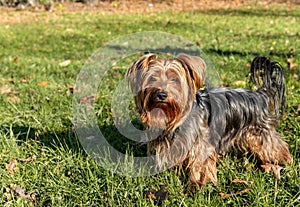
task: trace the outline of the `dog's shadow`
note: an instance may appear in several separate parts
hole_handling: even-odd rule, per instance
[[[82,152],[82,148],[74,131],[72,128],[62,131],[49,131],[28,126],[24,126],[16,125],[15,126],[5,127],[0,127],[0,131],[10,136],[16,137],[16,139],[20,142],[18,142],[20,145],[25,142],[30,141],[34,141],[39,145],[51,148],[52,149],[57,149],[58,147],[62,147],[66,149],[69,149],[76,153]]]
[[[120,132],[114,124],[110,124],[108,125],[100,126],[100,132],[101,130],[103,136],[109,144],[111,146],[116,150],[124,154],[129,154],[136,157],[143,157],[147,156],[147,145],[140,142],[129,138],[131,137],[127,137]],[[133,119],[131,122],[132,126],[133,126],[138,130],[143,130],[143,127],[139,119]]]
[[[68,129],[63,131],[49,131],[41,129],[37,129],[29,126],[24,126],[14,125],[16,126],[4,127],[0,127],[0,131],[5,134],[9,134],[15,137],[21,142],[18,143],[22,144],[22,142],[31,141],[35,141],[40,145],[48,147],[52,149],[57,149],[58,147],[62,147],[75,153],[83,153],[84,149],[80,140],[77,135],[76,130],[73,126]],[[99,128],[103,136],[106,140],[108,144],[116,150],[122,153],[140,157],[141,156],[146,156],[147,152],[146,145],[140,143],[130,139],[121,134],[113,123],[99,126]],[[133,120],[132,123],[137,129],[142,129],[142,126],[138,120]]]

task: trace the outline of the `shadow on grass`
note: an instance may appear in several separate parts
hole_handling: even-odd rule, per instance
[[[31,140],[36,141],[41,145],[54,149],[61,148],[65,149],[66,151],[70,150],[76,154],[79,153],[87,154],[82,152],[85,151],[80,142],[76,134],[74,128],[64,131],[54,132],[48,131],[44,132],[40,129],[36,129],[28,126],[14,126],[10,128],[8,127],[0,127],[0,131],[2,131],[5,133],[12,133],[19,140],[23,142]],[[146,145],[142,145],[134,141],[127,138],[118,132],[117,128],[113,125],[106,125],[100,127],[101,132],[104,136],[107,142],[114,148],[118,151],[125,154],[129,153],[135,156],[146,156],[147,148],[146,150]]]
[[[40,129],[36,129],[29,126],[14,126],[10,127],[1,127],[0,130],[5,132],[6,133],[11,133],[15,135],[19,141],[26,141],[33,140],[39,142],[41,145],[49,147],[55,149],[59,147],[63,147],[65,149],[71,150],[76,153],[80,152],[84,151],[83,150],[77,137],[75,133],[72,129],[64,131],[54,132],[47,131],[43,131]]]
[[[120,133],[117,128],[113,125],[106,125],[104,126],[100,126],[100,130],[108,143],[115,149],[120,152],[124,154],[129,153],[136,157],[143,157],[147,156],[147,146],[146,144],[142,144],[133,140],[129,139]],[[143,128],[137,120],[133,120],[133,123],[136,128],[141,130]]]
[[[224,56],[228,56],[233,55],[244,57],[245,56],[249,56],[249,55],[254,57],[256,56],[265,55],[284,57],[283,58],[289,57],[289,51],[285,52],[270,51],[269,54],[262,54],[258,52],[252,51],[247,51],[229,50],[223,50],[214,48],[210,48],[207,50],[209,54],[216,54]]]
[[[257,8],[253,9],[248,8],[250,9],[214,9],[203,11],[199,11],[195,13],[202,13],[211,15],[215,15],[234,16],[244,16],[255,17],[253,16],[260,17],[271,16],[278,17],[276,16],[286,17],[291,16],[296,17],[300,17],[300,13],[295,10],[277,10],[279,9],[274,10],[265,8]],[[282,5],[285,6],[287,5]]]

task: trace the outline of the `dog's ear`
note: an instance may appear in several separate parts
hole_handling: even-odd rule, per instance
[[[184,65],[188,68],[190,77],[193,79],[195,86],[196,90],[197,90],[202,87],[205,81],[206,65],[203,59],[197,56],[192,56],[182,53],[175,58],[177,59]]]
[[[132,91],[134,95],[138,95],[137,94],[140,89],[141,83],[142,80],[141,80],[143,72],[148,69],[149,63],[153,60],[158,58],[158,56],[150,53],[143,56],[138,60],[131,65],[128,69],[126,74],[126,78]]]

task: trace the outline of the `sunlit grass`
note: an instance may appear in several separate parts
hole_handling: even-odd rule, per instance
[[[256,8],[251,9],[177,13],[166,12],[157,14],[113,14],[108,15],[93,13],[60,13],[52,20],[4,25],[0,25],[0,164],[1,190],[0,203],[5,206],[154,206],[158,204],[143,194],[150,189],[158,189],[160,184],[167,184],[168,198],[164,201],[163,206],[300,206],[299,150],[300,124],[299,112],[296,107],[300,104],[299,70],[288,70],[286,60],[290,55],[290,49],[296,50],[292,61],[299,66],[300,30],[300,9],[296,7],[290,11],[280,8],[280,10]],[[269,56],[284,65],[288,91],[288,106],[287,113],[280,125],[280,132],[284,134],[295,162],[282,171],[281,180],[277,181],[272,174],[261,171],[252,157],[244,158],[235,153],[231,153],[218,162],[218,186],[210,184],[190,196],[185,193],[187,186],[187,175],[180,171],[179,175],[173,169],[154,176],[135,178],[117,175],[97,165],[82,149],[74,133],[72,121],[72,93],[77,75],[88,59],[96,49],[108,41],[124,35],[143,31],[163,31],[178,35],[199,45],[214,64],[224,84],[235,87],[236,81],[248,82],[248,63],[257,55]],[[110,110],[111,95],[118,81],[123,77],[132,60],[122,62],[106,78],[106,82],[99,90],[97,110],[101,128],[124,149],[128,149],[130,142],[122,142],[122,138],[114,128]],[[238,192],[246,188],[250,188],[248,192],[222,199],[220,193]],[[32,199],[22,197],[15,191],[16,185],[23,189],[26,195],[35,195]],[[247,181],[248,185],[241,183],[232,183],[235,178]],[[9,161],[17,161],[16,167],[11,166]],[[70,60],[69,64],[63,66],[62,62]]]

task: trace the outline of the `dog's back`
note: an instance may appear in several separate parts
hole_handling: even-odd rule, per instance
[[[271,136],[271,132],[275,134],[273,139],[280,139],[280,135],[276,132],[277,124],[280,119],[280,115],[284,108],[285,100],[285,84],[282,69],[278,63],[271,61],[264,57],[256,57],[252,63],[251,68],[251,79],[257,89],[253,90],[240,88],[213,88],[202,91],[198,91],[196,97],[198,103],[208,114],[208,118],[207,122],[210,130],[210,143],[215,147],[218,154],[222,154],[228,151],[233,145],[237,145],[242,148],[247,145],[250,146],[248,138],[255,139],[255,142],[267,142],[267,137]]]

